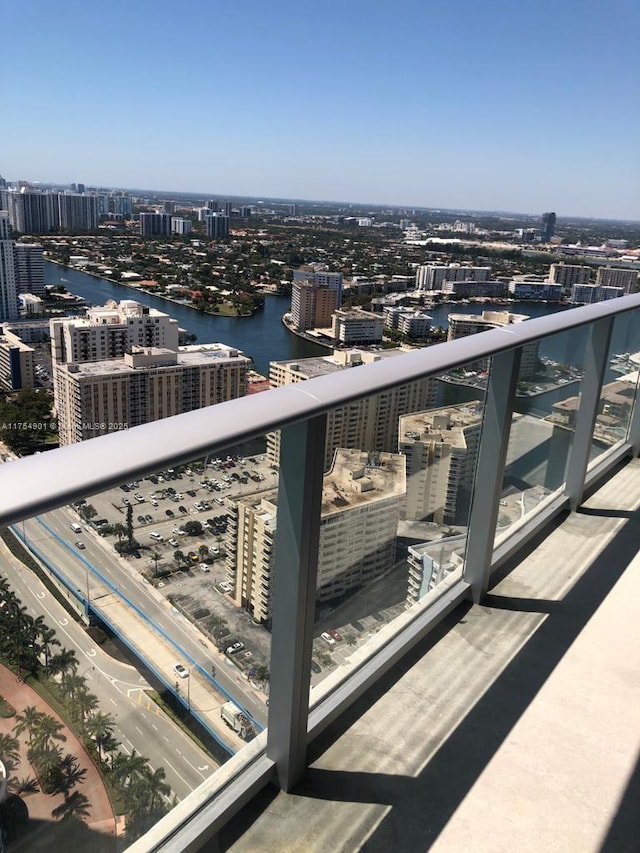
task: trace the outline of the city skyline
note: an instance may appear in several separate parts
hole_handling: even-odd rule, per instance
[[[187,17],[166,2],[90,7],[68,2],[62,12],[36,0],[6,10],[6,31],[29,33],[30,50],[25,54],[16,38],[7,47],[6,111],[14,118],[0,170],[13,179],[127,187],[174,187],[185,193],[208,191],[217,195],[350,201],[354,203],[447,209],[541,212],[552,209],[562,216],[640,220],[639,181],[635,140],[640,129],[637,111],[629,110],[640,68],[632,38],[640,13],[628,0],[613,0],[605,12],[592,4],[577,11],[544,1],[529,9],[495,1],[480,8],[466,0],[449,9],[431,9],[412,1],[399,10],[355,1],[345,10],[330,2],[317,9],[301,9],[286,0],[266,8],[252,1],[239,9],[196,6]],[[154,67],[168,69],[151,85]],[[108,50],[97,50],[97,35]]]

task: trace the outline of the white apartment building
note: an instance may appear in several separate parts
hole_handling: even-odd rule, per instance
[[[0,211],[0,322],[14,320],[18,318],[19,313],[18,309],[17,288],[14,254],[14,243],[9,234],[9,214],[5,211]]]
[[[591,304],[620,297],[625,295],[625,289],[621,286],[606,286],[594,284],[585,284],[579,285],[577,284],[572,287],[570,301],[579,304]]]
[[[416,290],[440,290],[445,281],[487,281],[491,274],[491,267],[483,267],[465,266],[455,263],[446,265],[436,264],[428,264],[417,267],[416,272]]]
[[[596,279],[596,285],[610,287],[621,287],[625,294],[635,293],[638,286],[638,270],[605,266],[598,268]]]
[[[178,218],[173,218],[171,224],[171,233],[178,235],[185,236],[191,233],[192,229],[192,222],[190,219]]]
[[[435,380],[427,378],[396,387],[375,396],[365,398],[328,413],[325,453],[325,469],[329,468],[332,463],[335,450],[340,447],[357,449],[371,452],[393,452],[397,449],[398,431],[398,420],[401,415],[429,408],[435,404],[436,388]],[[332,355],[291,361],[271,362],[269,379],[273,388],[348,369],[363,369],[368,364],[402,355],[406,350],[397,349],[368,352],[356,350],[334,351]],[[280,431],[267,435],[267,450],[271,462],[278,463],[280,451]]]
[[[134,300],[123,300],[119,303],[110,300],[105,306],[89,309],[85,318],[69,318],[50,320],[51,347],[53,367],[61,363],[100,361],[111,358],[120,358],[134,346],[158,347],[178,351],[178,322],[162,312],[142,305]]]
[[[402,518],[420,521],[430,521],[440,524],[454,524],[465,525],[467,521],[482,424],[482,408],[480,403],[471,403],[407,415],[400,418],[398,451],[406,457],[406,498],[402,511]]]
[[[110,432],[129,428],[246,395],[247,370],[252,362],[236,349],[220,344],[187,346],[179,352],[155,347],[143,348],[134,347],[121,358],[81,363],[73,362],[58,364],[54,372],[54,394],[59,426],[59,445],[70,444]]]
[[[497,328],[514,323],[524,322],[528,319],[528,315],[515,314],[508,311],[483,311],[481,315],[473,314],[450,314],[448,318],[448,340],[455,340],[459,338]],[[538,368],[539,359],[538,354],[539,344],[536,342],[523,346],[521,357],[519,376],[521,380],[528,380],[534,376]],[[487,363],[483,361],[470,365],[478,369],[486,369]]]
[[[508,292],[516,299],[524,299],[554,301],[558,301],[562,298],[563,292],[563,285],[548,281],[541,282],[537,281],[517,280],[512,280],[508,285]]]
[[[576,284],[585,284],[589,283],[591,275],[591,267],[580,265],[566,264],[562,262],[551,264],[549,272],[549,279],[553,282],[562,285],[567,293]]]
[[[36,317],[42,315],[44,312],[44,303],[41,298],[30,293],[19,293],[18,296],[19,308],[19,312],[22,317]]]
[[[370,454],[357,450],[337,449],[330,472],[323,477],[323,487],[318,559],[317,600],[319,604],[340,598],[351,590],[371,582],[391,569],[395,561],[395,549],[400,507],[405,491],[405,458],[393,453]],[[227,535],[227,577],[232,586],[236,604],[249,610],[255,620],[268,624],[271,617],[271,587],[278,579],[273,577],[277,503],[277,494],[274,489],[229,502],[231,515]]]
[[[337,309],[333,315],[332,322],[332,335],[335,341],[348,346],[367,345],[381,343],[383,336],[383,318],[376,314],[355,308],[353,309]]]

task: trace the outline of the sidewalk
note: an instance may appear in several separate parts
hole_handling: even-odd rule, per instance
[[[25,707],[34,706],[41,712],[49,715],[64,725],[63,733],[67,739],[61,744],[64,753],[71,753],[77,758],[80,768],[87,770],[84,780],[73,789],[86,796],[89,802],[89,814],[85,820],[88,827],[105,834],[114,835],[116,820],[110,800],[100,774],[82,744],[64,723],[57,713],[29,686],[17,678],[15,674],[0,664],[0,694],[12,704],[17,714],[21,713]],[[50,795],[40,792],[35,794],[21,795],[29,810],[29,816],[31,820],[50,823],[46,832],[51,831],[51,812],[65,800],[62,794]],[[20,762],[10,774],[8,778],[35,778],[35,773],[32,766],[27,760],[27,735],[25,731],[18,739],[20,743]],[[11,734],[16,721],[13,717],[6,719],[0,719],[0,733]]]

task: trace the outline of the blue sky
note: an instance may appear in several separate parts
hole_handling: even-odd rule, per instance
[[[640,13],[638,0],[440,0],[367,0],[271,0],[267,2],[116,0],[104,3],[71,0],[24,0],[3,5],[3,124],[0,171],[7,178],[230,194],[511,211],[640,219],[640,52],[637,47]]]

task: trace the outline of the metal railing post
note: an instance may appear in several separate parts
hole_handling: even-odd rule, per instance
[[[607,361],[614,318],[604,318],[593,323],[590,328],[585,347],[584,372],[580,388],[580,395],[576,417],[576,422],[567,465],[565,493],[569,498],[571,510],[575,511],[582,502],[586,475]]]
[[[520,362],[521,347],[493,356],[488,378],[481,435],[470,512],[464,571],[464,578],[470,585],[474,602],[479,602],[487,590],[501,493]]]
[[[281,435],[280,475],[277,501],[278,506],[273,587],[271,657],[267,756],[275,762],[279,786],[289,792],[305,772],[309,702],[310,669],[315,610],[317,564],[321,509],[326,416],[322,415],[300,423],[283,428]]]

